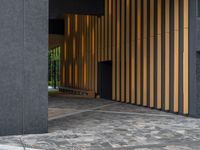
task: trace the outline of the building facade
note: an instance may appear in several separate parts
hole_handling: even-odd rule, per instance
[[[48,96],[47,92],[48,70],[48,19],[60,19],[64,21],[65,26],[63,30],[56,30],[60,33],[64,32],[63,36],[57,35],[53,30],[58,26],[53,26],[49,32],[49,50],[59,46],[62,50],[61,61],[61,86],[92,91],[104,98],[110,99],[118,101],[157,109],[194,117],[200,117],[200,22],[200,3],[196,0],[94,0],[17,0],[1,0],[0,11],[0,71],[0,135],[43,133],[48,131]]]
[[[62,86],[70,87],[94,91],[101,96],[101,91],[100,82],[104,82],[99,78],[102,70],[100,69],[101,63],[110,61],[112,65],[110,69],[112,69],[112,85],[109,89],[112,94],[112,100],[134,104],[189,116],[199,116],[199,98],[198,94],[199,86],[199,68],[198,64],[199,60],[199,54],[197,51],[198,28],[197,5],[198,1],[192,0],[107,0],[105,3],[105,14],[101,16],[73,15],[65,14],[65,28],[64,45],[62,61]]]

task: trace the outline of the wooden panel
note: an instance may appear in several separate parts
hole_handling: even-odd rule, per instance
[[[92,65],[91,63],[92,61],[92,46],[91,41],[92,43],[91,39],[92,41],[92,33],[91,20],[91,16],[89,16],[89,21],[88,36],[88,89],[91,90],[92,90],[92,83],[91,85],[92,81],[92,67],[91,69]]]
[[[87,72],[86,69],[87,71],[87,66],[85,62],[84,65],[84,87],[86,90],[87,86]]]
[[[125,92],[124,94],[125,88],[125,57],[124,59],[125,55],[125,1],[123,0],[121,0],[121,101],[124,102],[125,100]]]
[[[82,29],[81,42],[82,42],[81,45],[81,57],[82,55],[81,60],[81,67],[82,73],[81,74],[83,78],[82,80],[81,87],[82,88],[84,88],[84,59],[85,45],[84,29],[84,17],[83,16],[81,17],[82,21]]]
[[[98,46],[97,45],[98,48],[98,53],[97,51],[98,55],[97,53],[98,57],[98,61],[102,60],[101,59],[101,19],[99,18],[97,18],[97,22],[98,20],[97,24],[98,36],[98,42],[97,40],[98,44],[97,42]]]
[[[135,0],[132,0],[131,3],[131,103],[134,104],[135,104],[135,71],[136,73],[135,68],[135,22],[136,24],[135,17],[136,19],[135,14],[136,16],[135,11]]]
[[[76,36],[74,36],[73,39],[73,60],[75,60],[76,56]]]
[[[188,40],[188,31],[189,33],[188,26],[189,26],[188,19],[188,12],[189,14],[188,8],[189,6],[188,1],[190,0],[184,0],[184,12],[183,10],[184,14],[184,33],[183,37],[184,41],[182,42],[184,42],[184,46],[183,61],[183,92],[184,96],[183,103],[184,108],[183,111],[184,114],[188,114],[188,110],[189,106],[188,102],[189,94],[188,96],[189,88],[188,90],[189,84],[189,77],[188,73],[189,57]]]
[[[178,107],[179,91],[178,93],[179,89],[179,0],[174,0],[174,112],[178,112]]]
[[[168,111],[169,111],[169,107],[170,95],[170,0],[166,0],[165,3],[165,110]]]
[[[107,60],[108,58],[108,0],[106,0],[105,3],[105,17],[104,24],[105,22],[104,33],[105,31],[104,36],[104,42],[105,46],[104,53],[104,60]]]
[[[130,101],[130,0],[126,0],[126,102],[129,103]]]
[[[71,30],[71,21],[70,23],[71,19],[70,21],[70,16],[68,16],[68,22],[67,20],[68,24],[68,29],[67,34],[68,32],[68,38],[70,36]]]
[[[161,66],[162,62],[161,57],[162,57],[161,42],[161,34],[162,28],[161,30],[162,24],[161,16],[162,14],[162,2],[163,1],[159,0],[157,2],[157,11],[158,9],[157,16],[157,109],[161,109],[161,87],[162,89],[161,83],[162,79],[161,78],[161,68],[162,70]]]
[[[143,106],[147,106],[147,0],[143,0]]]
[[[94,29],[95,41],[94,39],[95,43],[95,54],[94,52],[95,56],[95,91],[97,94],[97,84],[98,72],[97,68],[98,70],[98,63],[97,65],[98,61],[98,25],[97,27],[98,23],[98,18],[96,17],[95,16],[94,25],[95,31]]]
[[[69,67],[69,85],[72,86],[72,64],[70,62]]]
[[[101,61],[104,61],[105,59],[105,54],[104,56],[105,50],[105,30],[104,25],[105,27],[105,23],[104,20],[105,22],[105,17],[103,17],[105,16],[101,17],[101,39],[102,37],[101,42]]]
[[[150,107],[154,107],[154,0],[150,0]]]
[[[66,41],[67,43],[67,38],[68,30],[66,30],[68,26],[68,22],[66,18],[65,19],[65,29],[64,42],[64,48],[63,53],[64,57],[64,61],[66,61],[67,51],[67,44]]]
[[[117,91],[116,89],[117,96],[116,100],[119,101],[120,101],[120,35],[121,37],[120,32],[120,0],[117,0],[117,44],[116,42],[117,49],[116,56],[117,54],[116,61],[117,61],[116,66],[117,64],[116,69],[116,78],[117,82],[116,87]]]
[[[75,26],[75,15],[72,15],[72,21],[71,19],[72,25],[71,27],[72,31],[71,29],[72,33],[72,86],[75,87],[75,57],[73,58],[74,53],[76,53],[76,41]]]
[[[68,24],[67,19],[67,18],[65,15],[65,28],[64,43],[63,56],[64,54],[63,58],[62,67],[62,80],[63,86],[66,86],[66,66],[67,68],[66,63],[67,59],[66,61],[67,53],[67,36],[68,30],[66,30],[68,25],[67,22]]]
[[[137,0],[137,104],[140,105],[141,103],[141,0]]]
[[[89,64],[88,59],[89,61],[88,57],[89,59],[89,42],[88,44],[89,40],[88,41],[89,37],[89,16],[86,16],[86,39],[85,40],[86,44],[85,53],[85,57],[86,71],[86,88],[88,91],[89,87]]]
[[[75,15],[75,32],[78,32],[78,23],[79,25],[78,21],[78,17],[79,16]]]
[[[84,57],[83,61],[84,59],[83,66],[83,71],[84,85],[84,89],[88,88],[87,87],[87,66],[86,62],[87,58],[86,60],[87,50],[86,43],[87,33],[86,35],[87,31],[86,33],[87,29],[86,31],[87,27],[88,26],[84,26]],[[85,25],[87,22],[87,16],[84,16],[83,18],[84,20]]]
[[[68,36],[67,40],[68,54],[68,86],[72,86],[71,85],[72,82],[70,76],[71,78],[71,72],[72,74],[71,69],[71,45],[69,44],[71,41],[71,17],[69,14],[68,19]]]
[[[108,48],[108,60],[112,60],[112,22],[113,20],[112,19],[113,15],[112,17],[113,13],[112,15],[113,11],[112,13],[113,4],[112,0],[109,0],[109,11],[108,9],[109,13],[109,19],[108,17],[109,25],[109,33]]]
[[[73,78],[74,82],[73,86],[76,86],[77,80],[76,76],[77,78],[76,73],[77,73],[76,70],[77,69],[76,66],[77,68],[76,63],[76,36],[74,36],[73,39],[73,65],[74,63],[73,67],[74,65],[73,70]]]
[[[76,62],[75,64],[75,87],[77,87],[78,81],[78,66]]]
[[[80,33],[81,29],[80,15],[79,14],[77,20],[78,24],[78,28],[77,31],[78,29],[77,34],[78,38],[77,42],[78,40],[77,45],[77,58],[78,72],[78,79],[77,88],[81,89],[80,88],[80,84],[81,78],[80,79],[81,69],[81,58],[80,60],[81,56],[81,31]]]
[[[112,35],[113,33],[112,37],[113,35],[112,46],[112,99],[115,100],[116,98],[116,0],[112,0],[113,7],[112,20],[113,24],[112,25],[112,32],[113,30]]]
[[[69,24],[70,26],[69,18],[70,20],[69,16],[66,15],[65,18],[66,18],[66,22],[65,35],[65,40],[66,44],[65,42],[66,46],[65,44],[66,48],[66,52],[65,56],[66,54],[65,59],[66,57],[65,66],[65,85],[68,86],[69,84],[69,43],[68,45],[70,36],[70,34],[68,33],[69,29]]]
[[[94,90],[95,90],[95,28],[94,21],[94,17],[92,17],[91,20],[92,36],[91,44],[92,46],[91,45],[92,49],[92,54],[91,52],[92,56],[90,57],[92,57],[91,66],[92,67],[91,72],[92,77],[91,84],[91,89]]]

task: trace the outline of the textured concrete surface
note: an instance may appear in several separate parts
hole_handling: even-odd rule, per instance
[[[0,135],[20,134],[25,133],[39,133],[47,131],[47,113],[48,109],[47,82],[47,77],[48,59],[47,55],[48,51],[48,0],[1,0],[0,11],[0,66],[1,73],[0,74]]]
[[[0,150],[2,145],[5,145],[21,147],[23,145],[28,148],[55,150],[200,150],[200,120],[163,112],[138,106],[101,99],[90,99],[71,96],[62,96],[64,95],[56,96],[55,95],[49,98],[49,134],[32,135],[1,137],[0,140]]]

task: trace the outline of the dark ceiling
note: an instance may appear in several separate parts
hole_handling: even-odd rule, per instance
[[[76,14],[91,15],[95,15],[99,16],[104,14],[104,1],[106,0],[49,0],[49,15],[50,19],[53,19],[62,18],[64,13]]]

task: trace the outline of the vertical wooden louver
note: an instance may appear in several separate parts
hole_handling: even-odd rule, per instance
[[[75,15],[65,14],[65,37],[62,60],[62,76],[61,80],[62,86],[68,86],[98,92],[98,63],[106,61],[112,61],[112,99],[118,101],[146,106],[153,108],[179,113],[188,114],[189,110],[189,57],[189,0],[107,0],[105,4],[105,16],[99,16]]]

